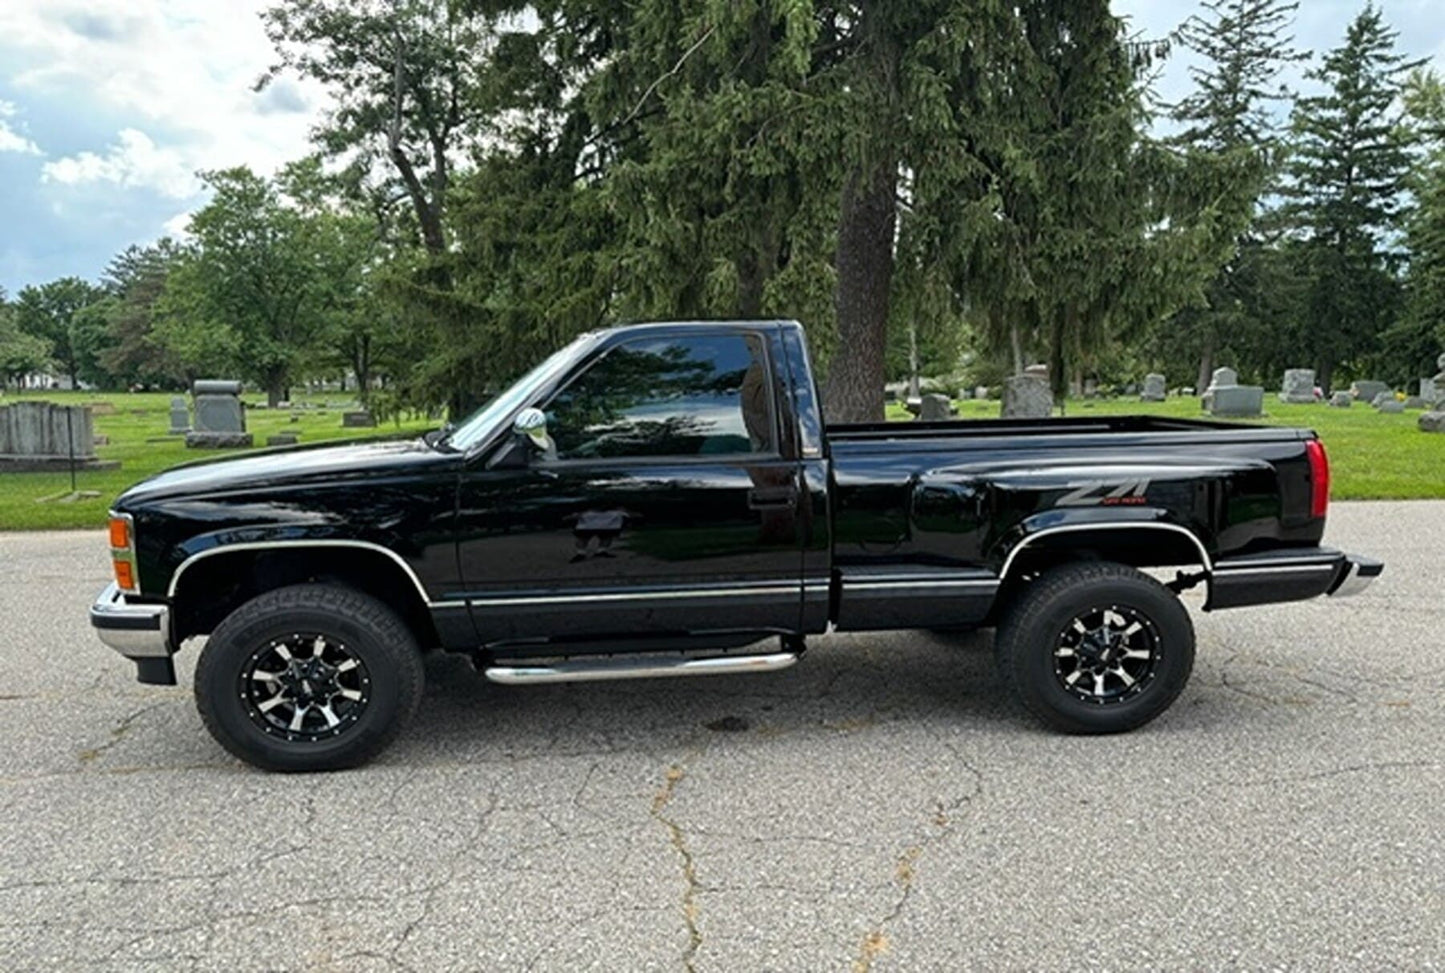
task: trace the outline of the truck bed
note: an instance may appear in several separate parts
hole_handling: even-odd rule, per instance
[[[932,439],[1022,437],[1059,437],[1069,439],[1091,436],[1108,436],[1111,443],[1117,444],[1121,435],[1191,434],[1229,432],[1231,437],[1251,441],[1287,441],[1308,438],[1313,433],[1286,427],[1260,426],[1204,419],[1187,419],[1141,415],[1116,415],[1112,416],[1082,416],[1039,419],[964,419],[936,422],[900,421],[876,423],[843,423],[826,425],[826,432],[830,443],[849,442],[911,441]]]

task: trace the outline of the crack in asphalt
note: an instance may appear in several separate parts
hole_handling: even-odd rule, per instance
[[[870,973],[876,961],[892,947],[887,931],[903,914],[913,895],[921,859],[954,832],[952,814],[965,805],[975,803],[983,797],[983,774],[964,757],[955,743],[939,734],[929,725],[924,730],[951,754],[956,762],[972,779],[970,791],[948,800],[936,796],[929,808],[925,832],[921,839],[905,847],[896,858],[892,884],[898,890],[892,905],[864,936],[850,968],[855,973]]]
[[[672,764],[665,773],[663,786],[654,797],[650,814],[667,828],[672,848],[680,858],[685,885],[682,904],[682,910],[689,941],[682,955],[683,968],[690,973],[695,971],[694,959],[703,942],[703,936],[698,923],[699,912],[696,897],[701,888],[697,877],[694,857],[682,828],[677,822],[663,813],[674,796],[676,787],[685,778],[686,770],[681,764]]]
[[[95,747],[79,751],[77,757],[83,763],[93,762],[121,742],[137,720],[147,713],[169,704],[172,700],[161,700],[142,707],[124,716],[111,730],[111,739]]]

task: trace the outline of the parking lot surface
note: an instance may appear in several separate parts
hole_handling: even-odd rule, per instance
[[[1067,738],[1038,729],[1000,692],[986,634],[945,636],[914,632],[815,639],[801,665],[779,674],[523,688],[489,685],[461,657],[431,657],[422,713],[375,765],[322,777],[266,775],[232,760],[205,733],[190,697],[195,645],[179,656],[180,688],[138,686],[131,667],[93,637],[85,611],[108,573],[102,534],[0,534],[0,968],[799,970],[1443,968],[1445,957],[1445,503],[1336,504],[1326,542],[1388,561],[1385,577],[1358,598],[1195,615],[1200,653],[1192,684],[1166,716],[1127,737]]]

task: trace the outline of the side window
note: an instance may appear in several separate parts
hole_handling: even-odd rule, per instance
[[[636,340],[615,347],[553,397],[547,408],[549,432],[556,444],[558,459],[665,456],[695,456],[764,453],[775,451],[768,373],[761,340],[757,336],[733,334]]]

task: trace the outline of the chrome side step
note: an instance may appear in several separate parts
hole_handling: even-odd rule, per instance
[[[769,654],[667,659],[654,656],[643,659],[612,657],[600,659],[572,659],[544,665],[492,665],[483,670],[486,678],[494,682],[512,685],[529,685],[566,682],[593,681],[777,671],[791,666],[800,659],[797,652],[779,652]]]

